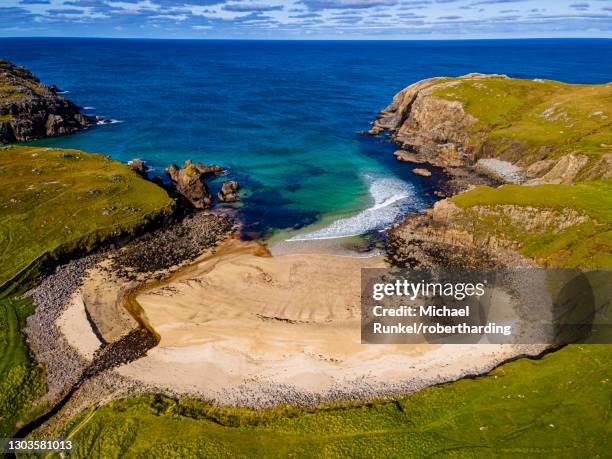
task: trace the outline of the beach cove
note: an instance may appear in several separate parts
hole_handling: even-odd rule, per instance
[[[14,305],[27,305],[15,316],[26,323],[27,346],[36,358],[30,367],[36,383],[23,409],[48,410],[18,430],[24,436],[34,431],[57,432],[67,426],[77,437],[90,430],[105,412],[122,417],[126,407],[149,403],[158,418],[210,420],[209,410],[230,413],[219,425],[234,428],[268,413],[342,414],[371,413],[393,406],[411,423],[414,409],[405,412],[404,402],[434,393],[444,396],[475,381],[489,390],[491,408],[539,391],[522,383],[555,372],[560,362],[569,370],[556,382],[574,377],[583,367],[568,365],[563,356],[579,354],[583,347],[472,345],[362,345],[359,338],[360,269],[368,267],[413,266],[607,266],[609,215],[609,132],[603,99],[609,97],[609,84],[574,86],[538,78],[518,80],[501,75],[470,74],[462,78],[427,79],[399,91],[385,110],[351,126],[351,135],[338,125],[340,142],[325,150],[302,149],[293,132],[274,138],[288,144],[286,157],[268,144],[261,152],[253,135],[253,150],[224,151],[225,143],[211,144],[205,164],[229,165],[223,175],[244,185],[240,204],[216,203],[213,210],[199,211],[184,207],[174,188],[145,180],[141,171],[105,157],[72,150],[53,150],[45,145],[86,141],[108,134],[110,156],[119,157],[113,146],[122,127],[141,122],[135,117],[85,129],[76,135],[35,141],[39,148],[3,147],[2,154],[19,173],[4,176],[11,189],[4,212],[12,219],[4,240],[20,258],[5,256],[16,266],[28,265],[9,280],[9,296],[0,298],[10,313]],[[58,215],[72,215],[65,221],[48,212],[34,212],[29,252],[22,254],[13,228],[25,223],[19,210],[41,197],[55,206],[66,187],[71,193]],[[143,156],[151,176],[188,154]],[[60,267],[41,276],[42,283],[24,295],[30,271],[60,262]],[[217,125],[206,133],[194,129],[195,122],[170,141],[210,138]],[[476,160],[481,153],[492,154],[491,144],[519,138],[510,149],[500,149],[498,159]],[[553,136],[535,136],[536,143],[524,142],[522,121],[546,134],[554,122]],[[38,247],[55,251],[50,260],[29,257]],[[606,383],[604,364],[590,392],[600,396],[599,383]],[[189,162],[181,169],[185,174],[212,167]],[[136,144],[164,145],[148,137],[151,123]],[[107,196],[124,202],[128,197],[139,205],[109,206]],[[469,422],[476,432],[487,431],[487,424],[476,417]],[[520,367],[518,380],[492,381]],[[90,220],[73,217],[88,212],[102,230],[85,226]],[[320,136],[337,132],[319,117]],[[537,402],[552,404],[554,391],[543,391]],[[518,129],[499,135],[500,119]],[[270,123],[272,131],[291,124],[284,119]],[[224,177],[209,179],[213,196]],[[91,116],[111,117],[88,105]],[[516,105],[511,117],[506,116],[507,100]],[[201,122],[202,112],[181,111]],[[304,167],[296,174],[284,173],[296,164]],[[507,384],[518,386],[516,394],[506,394]],[[179,132],[189,121],[169,124]],[[337,145],[358,147],[349,155]],[[20,382],[10,373],[9,382],[20,389]],[[64,183],[68,169],[77,181]],[[46,179],[51,170],[63,181]],[[187,158],[202,159],[196,148]],[[453,182],[442,194],[438,185]],[[39,228],[50,230],[37,240]],[[546,370],[526,371],[533,364]]]

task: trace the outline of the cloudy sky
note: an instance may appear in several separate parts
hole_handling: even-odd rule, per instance
[[[612,37],[612,0],[317,0],[0,0],[0,36],[80,36],[103,37],[307,39],[422,39],[467,38],[556,37]]]

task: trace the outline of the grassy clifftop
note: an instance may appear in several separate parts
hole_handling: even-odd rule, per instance
[[[608,268],[612,266],[612,115],[612,84],[582,85],[546,80],[515,79],[500,75],[469,74],[458,78],[441,77],[420,81],[399,92],[377,119],[371,133],[389,130],[400,145],[413,153],[414,159],[443,167],[454,178],[456,169],[473,178],[477,172],[524,185],[505,185],[500,188],[478,187],[443,202],[421,221],[420,227],[409,219],[404,228],[393,230],[398,263],[413,263],[423,253],[431,258],[439,258],[437,252],[448,258],[455,248],[477,263],[487,251],[498,263],[514,263],[510,252],[515,251],[543,266],[562,267]],[[462,263],[463,254],[454,260]]]
[[[41,255],[48,253],[51,259],[82,250],[88,250],[110,237],[131,232],[158,217],[169,214],[174,203],[162,189],[140,177],[128,167],[97,154],[89,154],[79,151],[21,147],[0,148],[0,284],[4,283]],[[27,287],[27,275],[0,289],[0,437],[9,437],[14,433],[16,425],[32,418],[42,407],[32,408],[32,403],[45,393],[44,369],[31,361],[23,330],[26,317],[34,311],[31,299],[21,297]]]
[[[462,209],[452,217],[452,225],[484,239],[492,236],[509,241],[519,242],[518,248],[524,256],[534,259],[542,266],[573,268],[612,268],[612,180],[589,181],[569,185],[553,184],[534,186],[506,185],[498,188],[480,187],[449,199]]]
[[[23,67],[16,66],[4,60],[0,60],[0,101],[11,101],[16,102],[28,99],[35,95],[47,96],[51,96],[52,94],[48,87],[44,86],[36,77]]]
[[[547,80],[530,80],[496,77],[483,79],[457,78],[445,80],[432,89],[431,96],[460,102],[467,113],[475,117],[477,121],[473,126],[473,131],[482,134],[482,138],[476,138],[472,141],[484,141],[495,154],[504,156],[510,160],[518,160],[527,156],[534,160],[559,157],[571,153],[583,153],[587,155],[599,156],[612,151],[612,84],[596,85],[576,85]]]
[[[0,149],[0,219],[4,223],[0,229],[0,284],[34,259],[46,252],[54,256],[60,256],[78,249],[87,250],[97,243],[113,236],[132,231],[155,218],[171,212],[173,203],[164,190],[140,177],[128,167],[100,155],[71,150],[21,147],[8,147]]]
[[[388,129],[401,147],[415,153],[418,160],[447,168],[473,165],[481,158],[496,158],[508,161],[524,169],[526,180],[538,180],[542,183],[569,183],[573,181],[612,178],[612,83],[596,85],[578,85],[546,80],[513,79],[502,75],[471,74],[461,77],[427,79],[414,84],[397,93],[390,105],[380,113],[370,133],[375,134]]]

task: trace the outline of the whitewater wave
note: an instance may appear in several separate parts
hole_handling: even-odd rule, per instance
[[[122,120],[110,119],[103,118],[103,119],[97,121],[96,125],[101,125],[114,124],[123,123],[123,121]]]
[[[83,107],[83,110],[95,110],[95,107],[91,106],[87,106]]]
[[[331,239],[356,236],[388,228],[398,220],[400,216],[419,207],[420,201],[413,185],[393,177],[379,177],[365,176],[366,180],[370,181],[369,192],[374,201],[373,205],[353,216],[338,219],[325,227],[311,232],[297,235],[286,241],[301,241],[325,239]]]

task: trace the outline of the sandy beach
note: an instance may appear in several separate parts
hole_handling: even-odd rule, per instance
[[[520,354],[538,354],[543,346],[484,345],[363,345],[360,340],[360,269],[367,267],[386,267],[383,257],[351,257],[328,253],[287,254],[275,256],[258,243],[229,239],[191,265],[176,272],[167,279],[146,285],[128,295],[127,300],[137,302],[147,323],[160,337],[159,344],[141,358],[116,368],[117,373],[148,389],[198,397],[226,404],[261,407],[284,403],[310,404],[344,398],[365,399],[415,391],[426,386],[484,372],[507,359]],[[60,330],[78,330],[78,333],[66,333],[66,339],[84,356],[91,356],[97,339],[80,308],[91,306],[96,327],[106,335],[126,334],[134,324],[116,317],[117,301],[127,286],[120,279],[102,275],[95,267],[89,273],[61,320]],[[106,310],[104,298],[109,299]]]

